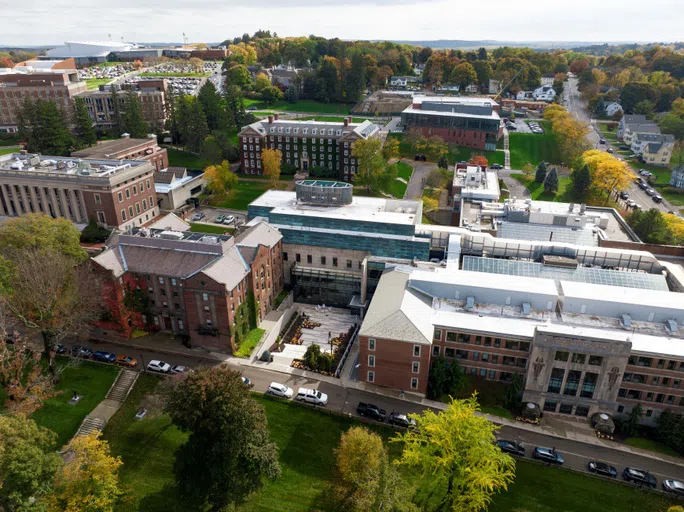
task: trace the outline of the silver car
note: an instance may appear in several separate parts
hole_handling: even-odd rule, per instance
[[[291,399],[294,393],[293,389],[283,384],[275,382],[272,382],[265,393],[287,399]]]

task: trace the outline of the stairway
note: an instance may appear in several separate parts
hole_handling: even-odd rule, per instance
[[[123,403],[131,390],[139,374],[138,372],[124,369],[122,370],[107,394],[106,399],[116,400],[117,401]]]
[[[505,127],[503,131],[504,142],[504,146],[505,160],[504,169],[509,170],[511,169],[510,161],[509,138],[509,132]]]
[[[87,416],[84,420],[76,434],[75,437],[87,435],[96,430],[102,431],[106,423],[103,419]]]

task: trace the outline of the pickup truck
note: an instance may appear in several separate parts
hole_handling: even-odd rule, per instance
[[[377,421],[384,422],[387,414],[386,411],[380,408],[373,404],[360,402],[357,407],[357,413],[361,416],[367,417],[373,419]]]

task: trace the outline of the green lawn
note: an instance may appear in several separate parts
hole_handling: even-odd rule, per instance
[[[19,152],[21,148],[0,148],[0,155],[11,154],[17,152]]]
[[[200,223],[190,223],[190,232],[197,232],[213,234],[233,234],[234,228]]]
[[[264,109],[291,112],[317,113],[328,114],[348,114],[354,104],[340,103],[324,103],[313,100],[299,100],[295,103],[291,103],[284,100],[275,103],[271,105],[267,105],[263,101],[255,99],[243,99],[244,108],[255,107],[260,110]]]
[[[498,163],[504,166],[505,158],[503,151],[485,151],[466,147],[454,146],[448,156],[449,164],[453,166],[456,162],[463,161],[468,161],[473,153],[478,154],[483,154],[488,160],[489,164]],[[390,133],[388,137],[396,138],[399,142],[400,157],[413,160],[415,153],[408,142],[405,141],[405,134],[401,133]]]
[[[413,174],[413,167],[405,162],[399,161],[401,162],[397,162],[397,172],[398,176],[402,178],[408,182]]]
[[[194,77],[198,78],[203,77],[207,77],[212,74],[208,72],[144,72],[138,76],[145,77]]]
[[[109,78],[95,78],[93,79],[86,79],[87,89],[89,90],[98,89],[100,85],[105,85],[111,82],[113,80]]]
[[[332,476],[334,450],[342,433],[357,422],[351,418],[323,413],[297,404],[259,396],[257,400],[264,405],[272,438],[278,444],[282,475],[277,481],[266,483],[262,491],[252,496],[239,510],[243,512],[286,512],[320,510],[326,484]],[[132,502],[120,506],[117,511],[184,511],[168,486],[172,481],[173,452],[187,437],[172,426],[167,416],[150,416],[140,421],[133,419],[141,398],[156,387],[159,377],[142,375],[125,404],[109,423],[104,433],[114,453],[122,457],[124,463],[121,472],[122,483],[132,486]],[[489,508],[490,512],[664,512],[671,503],[661,496],[585,475],[524,461],[518,461],[515,481],[507,492],[497,496]],[[424,510],[434,510],[438,495],[427,481],[414,497]],[[392,435],[392,431],[381,425],[370,425],[386,439]],[[391,445],[390,454],[397,456],[397,445]]]
[[[239,346],[237,351],[234,355],[237,357],[241,357],[248,358],[252,353],[252,352],[261,339],[265,331],[264,329],[256,328],[250,331],[244,341]]]
[[[213,206],[246,211],[249,204],[261,195],[266,191],[271,188],[270,183],[266,181],[250,181],[240,180],[236,188],[230,193],[228,197],[212,202]],[[280,181],[275,189],[285,189],[287,185]]]
[[[348,117],[344,116],[303,116],[301,117],[297,117],[297,119],[302,121],[307,120],[312,120],[324,122],[334,122],[341,123]],[[352,122],[357,123],[362,123],[367,120],[373,120],[367,118],[353,117]]]
[[[407,188],[407,184],[397,179],[392,182],[387,192],[394,196],[395,198],[399,199],[403,199]]]
[[[169,166],[174,166],[185,167],[189,169],[202,169],[207,166],[207,162],[203,160],[196,154],[172,148],[167,148],[169,162]]]
[[[510,176],[525,186],[530,192],[531,200],[565,202],[569,200],[568,196],[570,191],[571,181],[569,177],[559,177],[559,190],[554,194],[547,194],[544,190],[543,184],[536,183],[533,176],[530,182],[526,180],[523,174],[514,173]]]
[[[514,169],[522,169],[526,163],[530,163],[536,167],[542,160],[551,163],[560,163],[561,159],[556,139],[550,130],[550,124],[545,122],[540,122],[546,132],[544,134],[522,133],[511,132],[509,136],[509,145],[511,156],[511,167]]]
[[[625,440],[625,444],[633,447],[651,451],[674,457],[682,457],[677,452],[668,446],[655,440],[639,437],[633,437]]]
[[[104,398],[119,372],[119,368],[113,366],[88,362],[83,361],[79,366],[68,368],[61,374],[61,380],[56,389],[63,391],[63,393],[46,401],[45,405],[34,413],[32,417],[38,424],[52,430],[57,433],[59,446],[66,444],[76,432],[83,420]],[[73,395],[73,389],[84,396],[78,404],[72,405],[68,403]]]
[[[603,137],[607,140],[613,142],[617,142],[616,129],[616,125],[611,125],[604,123],[597,123],[597,126]],[[607,128],[610,126],[612,129]]]

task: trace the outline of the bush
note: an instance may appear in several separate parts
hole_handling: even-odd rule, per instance
[[[281,164],[281,175],[292,175],[296,174],[297,170],[298,170],[296,166],[285,162]]]
[[[110,231],[102,227],[98,226],[95,220],[91,219],[86,227],[81,233],[80,239],[81,243],[101,243],[105,241],[108,237],[110,235]]]
[[[323,167],[314,166],[310,168],[309,174],[313,177],[328,178],[335,178],[337,175],[337,169],[330,169]]]

